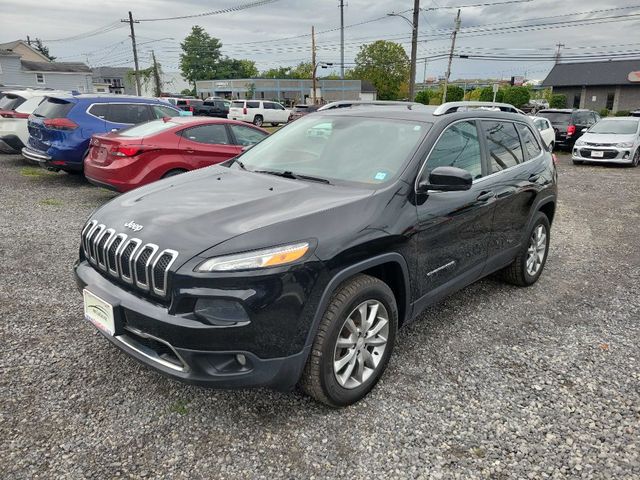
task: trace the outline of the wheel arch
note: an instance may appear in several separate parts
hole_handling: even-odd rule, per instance
[[[393,292],[398,306],[398,320],[399,328],[410,316],[410,285],[408,265],[404,257],[396,252],[390,252],[370,258],[349,266],[341,270],[333,276],[323,291],[315,313],[314,318],[305,343],[306,347],[312,345],[318,326],[335,290],[346,280],[358,274],[366,274],[377,278],[385,282]]]

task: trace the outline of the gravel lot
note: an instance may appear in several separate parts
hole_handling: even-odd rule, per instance
[[[327,409],[299,393],[283,394],[265,390],[219,391],[181,385],[144,368],[105,341],[82,317],[82,301],[71,275],[81,226],[93,209],[114,196],[77,177],[46,172],[27,165],[19,156],[0,156],[0,306],[2,355],[0,359],[0,478],[265,478],[493,478],[599,478],[640,479],[640,169],[572,165],[564,154],[560,166],[561,202],[553,228],[551,254],[540,282],[526,290],[487,280],[473,285],[434,308],[400,333],[391,363],[381,383],[363,403],[338,411]]]

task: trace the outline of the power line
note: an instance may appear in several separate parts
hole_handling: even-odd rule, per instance
[[[138,19],[138,21],[143,22],[163,21],[185,19],[193,18],[216,15],[235,12],[266,5],[279,1],[280,0],[261,0],[253,2],[239,5],[223,9],[196,14],[161,18]]]

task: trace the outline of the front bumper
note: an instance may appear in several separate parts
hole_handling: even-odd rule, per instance
[[[622,148],[610,146],[604,147],[599,147],[584,145],[579,146],[574,146],[572,153],[572,160],[601,163],[622,164],[628,165],[632,163],[635,152],[635,148]]]
[[[309,353],[311,346],[303,344],[295,351],[277,357],[266,357],[259,347],[251,348],[256,342],[264,342],[265,337],[275,347],[279,343],[275,335],[290,335],[290,345],[296,343],[293,335],[300,332],[301,325],[287,321],[284,317],[284,312],[280,311],[279,331],[268,333],[265,325],[253,320],[249,326],[217,326],[205,324],[187,315],[171,313],[171,308],[144,298],[109,281],[85,261],[80,261],[74,266],[77,288],[87,290],[113,305],[116,324],[116,331],[114,336],[100,332],[112,343],[135,359],[161,373],[183,382],[205,386],[223,388],[265,386],[280,390],[290,390],[297,383]]]

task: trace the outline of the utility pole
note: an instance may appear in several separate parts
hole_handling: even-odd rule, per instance
[[[341,47],[340,76],[341,80],[344,80],[345,73],[344,64],[344,0],[340,0],[340,19],[341,41]]]
[[[316,57],[315,32],[314,25],[312,28],[311,32],[312,46],[312,64],[313,68],[312,73],[312,95],[313,105],[317,105],[316,82],[316,72],[317,68]]]
[[[31,36],[27,35],[27,43],[30,47],[31,46],[31,42],[30,37]]]
[[[420,0],[414,0],[413,18],[412,25],[412,42],[409,87],[409,101],[413,101],[415,97],[415,79],[416,73],[417,51],[418,27],[420,8]]]
[[[139,73],[139,67],[135,36],[134,23],[139,23],[139,21],[134,21],[132,15],[132,11],[128,11],[128,17],[130,18],[120,21],[124,23],[129,23],[130,27],[133,52],[135,71],[136,89],[136,93],[139,97],[141,94],[141,83]]]
[[[557,49],[555,60],[555,64],[558,64],[560,60],[561,53],[561,49],[566,45],[562,43],[558,43],[557,45],[556,43]]]
[[[155,52],[152,50],[153,69],[154,83],[155,84],[154,93],[156,97],[160,97],[162,94],[162,87],[159,69],[157,61],[156,62]]]
[[[457,15],[455,20],[454,29],[452,36],[452,42],[449,56],[448,65],[447,71],[445,76],[443,98],[442,103],[446,102],[448,82],[450,77],[452,61],[454,52],[457,33],[460,27],[461,22],[460,17],[461,11],[462,10],[458,9]]]

